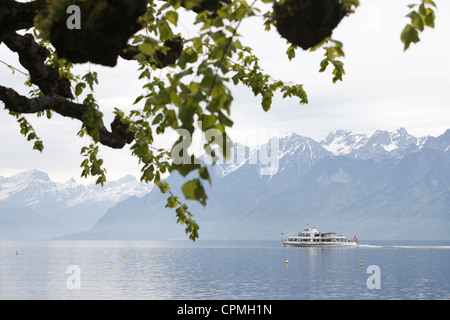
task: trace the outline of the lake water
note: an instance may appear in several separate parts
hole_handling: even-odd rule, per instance
[[[259,300],[335,299],[450,299],[450,241],[419,242],[403,241],[392,242],[378,241],[364,241],[356,248],[295,248],[283,247],[280,241],[200,241],[195,243],[182,241],[0,241],[0,299],[158,299]]]

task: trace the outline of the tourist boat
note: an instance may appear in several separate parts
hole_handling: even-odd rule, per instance
[[[308,226],[296,235],[289,235],[286,239],[282,239],[283,246],[306,247],[324,247],[347,246],[357,246],[357,239],[355,235],[353,240],[348,240],[345,236],[337,235],[333,232],[320,232],[314,227],[310,227]]]

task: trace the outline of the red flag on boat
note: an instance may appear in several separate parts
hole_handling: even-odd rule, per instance
[[[356,234],[353,239],[353,242],[357,242],[358,238],[357,240]]]

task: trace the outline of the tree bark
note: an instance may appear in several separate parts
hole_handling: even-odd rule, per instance
[[[50,109],[63,116],[73,118],[82,121],[83,114],[89,109],[86,105],[73,102],[66,99],[60,96],[46,96],[34,98],[28,98],[19,94],[14,90],[0,85],[0,100],[4,102],[7,109],[15,112],[28,114],[32,113],[36,113]],[[104,145],[112,148],[119,149],[123,148],[127,143],[131,143],[134,139],[134,134],[127,132],[128,127],[124,124],[117,117],[111,125],[111,131],[109,131],[103,126],[99,131],[99,142]],[[88,132],[92,129],[87,127]]]
[[[4,37],[3,41],[11,51],[18,53],[19,57],[19,61],[23,67],[29,71],[30,77],[30,81],[38,86],[45,95],[52,96],[60,96],[72,99],[73,97],[70,86],[70,81],[66,78],[60,77],[59,72],[57,69],[46,66],[44,63],[50,53],[47,49],[37,44],[31,34],[27,34],[23,36],[13,32]]]

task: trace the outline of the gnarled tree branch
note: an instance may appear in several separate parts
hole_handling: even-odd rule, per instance
[[[19,94],[14,90],[0,85],[0,100],[4,102],[6,109],[16,112],[25,114],[36,113],[50,109],[63,116],[77,119],[82,121],[83,115],[88,109],[87,105],[72,102],[61,96],[46,96],[34,98],[28,98]],[[134,134],[127,131],[127,125],[122,123],[117,117],[111,125],[111,131],[109,131],[103,126],[99,131],[99,142],[104,145],[112,148],[119,149],[123,148],[127,143],[131,143],[134,139]],[[92,128],[87,127],[88,133]]]
[[[51,110],[63,116],[79,120],[84,124],[88,132],[96,136],[103,145],[119,149],[130,143],[135,139],[135,135],[128,131],[129,125],[117,116],[111,124],[111,131],[104,126],[99,129],[88,126],[84,118],[89,109],[87,105],[73,102],[74,96],[72,92],[70,80],[60,75],[58,68],[50,66],[44,61],[51,56],[50,51],[37,43],[32,34],[19,35],[16,31],[34,27],[34,19],[37,14],[46,10],[49,3],[45,0],[37,0],[23,3],[12,0],[1,0],[0,5],[0,43],[4,43],[10,50],[17,53],[21,65],[28,71],[31,83],[37,85],[43,94],[43,97],[30,98],[19,94],[13,89],[0,86],[0,100],[5,104],[5,108],[14,112],[28,114]],[[120,29],[127,35],[117,43],[124,41],[140,27],[135,18],[145,12],[146,0],[111,0],[111,10],[104,10],[100,20],[95,22],[95,30],[104,35],[107,31],[110,36],[112,30]],[[182,38],[176,37],[165,42],[164,47],[170,50],[156,50],[154,59],[158,68],[163,68],[174,63],[180,56],[183,46]],[[123,59],[132,59],[139,52],[139,48],[125,44],[124,50],[119,48]],[[128,11],[126,28],[120,23],[116,25],[115,22],[123,20],[124,7]],[[111,42],[110,37],[100,37],[102,41]],[[99,50],[109,52],[110,50],[101,45]],[[64,32],[72,34],[70,29],[62,28]],[[66,36],[60,39],[65,43],[69,42]],[[58,26],[54,25],[52,31],[57,32]],[[49,37],[54,46],[55,37]],[[97,2],[91,1],[92,5],[96,6]],[[89,15],[82,15],[86,17],[95,18]],[[79,61],[70,61],[75,63]]]
[[[50,52],[45,48],[37,44],[31,34],[27,34],[23,36],[13,32],[4,37],[4,42],[11,51],[18,53],[21,65],[29,71],[30,77],[30,81],[38,86],[45,95],[54,96],[61,96],[67,98],[73,98],[73,97],[70,87],[70,81],[66,78],[60,76],[58,70],[45,65],[45,61],[50,54]]]

